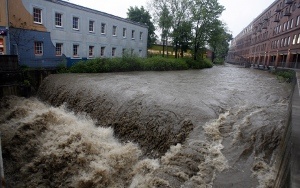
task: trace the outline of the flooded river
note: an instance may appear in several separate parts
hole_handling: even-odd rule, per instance
[[[14,97],[3,98],[1,102],[0,129],[2,133],[3,153],[7,183],[14,187],[120,187],[138,188],[143,187],[179,188],[234,187],[271,187],[274,180],[277,149],[281,141],[287,119],[287,111],[291,88],[291,84],[279,82],[274,75],[264,71],[242,68],[226,65],[203,70],[172,71],[168,72],[135,72],[100,74],[65,74],[51,75],[45,79],[38,92],[38,98],[25,99]]]

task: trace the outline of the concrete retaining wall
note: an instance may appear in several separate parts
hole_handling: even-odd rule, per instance
[[[292,97],[289,106],[289,118],[287,123],[287,127],[283,136],[283,141],[280,147],[280,152],[277,160],[278,162],[278,172],[274,187],[277,188],[300,188],[300,89],[300,74],[299,70],[296,74],[296,78],[294,82],[294,88],[292,92]]]

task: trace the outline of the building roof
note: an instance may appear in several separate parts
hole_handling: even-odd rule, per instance
[[[75,4],[66,1],[60,0],[44,0],[47,1],[61,5],[73,8],[84,11],[96,14],[107,17],[121,21],[125,22],[139,26],[147,28],[149,27],[145,24],[139,22],[135,22],[129,19],[123,18],[110,14],[97,10],[89,8]]]

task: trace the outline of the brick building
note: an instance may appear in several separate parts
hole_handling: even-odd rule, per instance
[[[229,52],[228,51],[227,62],[249,62],[255,65],[259,65],[294,68],[300,68],[300,0],[276,0],[259,15],[245,28],[232,40]]]

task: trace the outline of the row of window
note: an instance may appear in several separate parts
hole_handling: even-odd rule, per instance
[[[274,23],[275,22],[279,22],[282,17],[283,19],[283,16],[290,16],[292,12],[296,10],[297,6],[297,3],[295,2],[293,3],[291,4],[293,5],[285,5],[285,3],[282,3],[278,4],[276,10],[275,8],[275,12],[278,12],[275,15]]]
[[[289,36],[290,37],[281,38],[283,39],[279,40],[272,41],[271,46],[272,49],[276,49],[278,48],[290,46],[291,42],[291,37]],[[296,33],[293,37],[292,41],[292,45],[300,44],[300,34],[297,35]]]
[[[256,52],[265,51],[266,49],[266,45],[267,47],[266,43],[252,47],[251,51],[252,53]]]
[[[34,7],[33,10],[33,15],[34,23],[38,24],[42,24],[42,9],[40,8]],[[55,22],[55,27],[60,28],[64,27],[63,26],[63,14],[58,12],[55,13],[55,17],[54,24]],[[80,30],[80,18],[75,16],[73,16],[72,21],[72,26],[73,30],[78,31]],[[93,20],[89,20],[89,22],[88,29],[89,33],[95,33],[95,21]],[[106,23],[101,23],[101,29],[100,27],[101,34],[106,34]],[[118,27],[114,25],[113,27],[112,25],[112,36],[117,36]],[[122,28],[122,34],[123,38],[126,38],[127,36],[127,28]],[[131,37],[134,41],[135,37],[135,30],[131,30]],[[143,32],[140,32],[139,35],[139,39],[142,40],[143,36]]]
[[[35,41],[34,46],[34,52],[36,56],[42,56],[43,54],[43,42],[39,41]],[[73,44],[73,50],[72,54],[73,58],[80,58],[80,54],[79,53],[80,49],[80,45],[78,44]],[[62,56],[63,54],[63,43],[56,43],[56,56]],[[95,46],[89,46],[88,55],[89,58],[94,58],[95,56]],[[105,56],[105,52],[107,47],[103,46],[101,46],[100,49],[100,56],[103,57]],[[114,57],[116,56],[116,52],[117,48],[116,47],[112,47],[111,50],[111,56]],[[124,55],[127,49],[123,48],[122,51],[122,52]],[[129,53],[134,54],[134,49],[131,49]],[[142,50],[139,50],[139,54],[141,57],[142,53]]]
[[[274,29],[274,33],[272,34],[276,35],[274,34],[279,34],[281,32],[288,31],[288,30],[293,28],[294,26],[297,27],[300,25],[300,15],[298,16],[297,16],[295,24],[294,23],[294,19],[289,20],[281,25],[281,24],[277,26]]]

